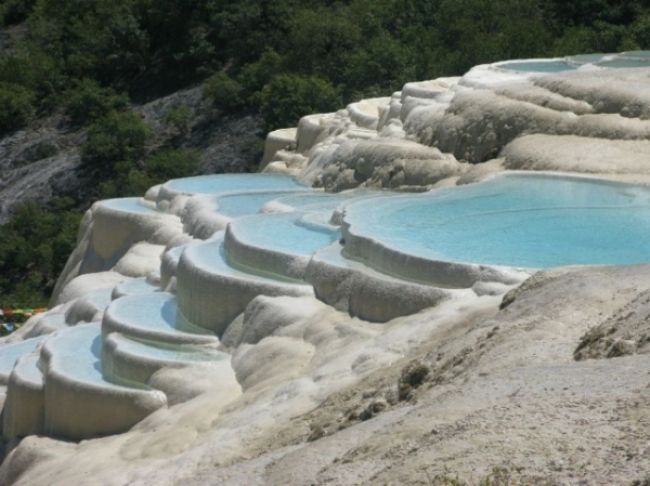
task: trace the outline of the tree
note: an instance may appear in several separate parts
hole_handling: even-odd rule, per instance
[[[203,84],[203,95],[214,103],[218,107],[226,111],[233,111],[241,107],[244,101],[242,97],[243,87],[236,81],[223,72],[217,72],[209,78]]]
[[[18,85],[10,83],[0,83],[0,134],[4,134],[10,131],[18,129],[23,127],[27,124],[34,112],[33,103],[34,96],[30,91]]]
[[[118,111],[125,110],[129,104],[129,97],[125,94],[118,94],[111,88],[107,88],[101,87],[96,81],[85,78],[78,83],[76,87],[67,92],[65,99],[65,111],[73,123],[80,125],[85,125],[95,121],[105,116],[112,111]]]
[[[112,112],[91,125],[88,131],[87,139],[82,148],[82,160],[85,165],[102,174],[112,175],[112,171],[116,163],[122,161],[137,161],[145,155],[145,146],[151,131],[138,114],[132,111]]]
[[[328,81],[315,76],[304,76],[283,74],[274,77],[272,81],[265,86],[261,93],[261,112],[268,130],[282,127],[295,126],[301,117],[308,114],[334,110],[340,106],[341,100],[338,92],[334,86]]]

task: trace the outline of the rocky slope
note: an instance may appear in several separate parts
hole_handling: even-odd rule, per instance
[[[255,170],[259,156],[258,142],[261,128],[261,120],[257,116],[248,114],[224,116],[203,98],[200,86],[166,96],[135,108],[152,128],[153,137],[150,143],[153,147],[168,146],[199,149],[202,154],[198,173],[245,172]],[[56,115],[0,139],[0,224],[7,220],[12,208],[20,202],[31,200],[44,203],[54,196],[83,196],[84,187],[88,184],[88,178],[80,166],[80,147],[85,138],[85,132],[69,125],[65,117]],[[169,112],[180,107],[187,109],[187,123],[176,127],[165,120]]]

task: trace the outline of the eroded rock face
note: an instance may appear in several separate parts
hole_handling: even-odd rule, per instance
[[[626,304],[614,312],[603,322],[595,326],[584,335],[575,351],[574,356],[576,360],[607,358],[612,358],[640,353],[645,354],[650,353],[650,290],[646,290],[636,295]]]
[[[647,160],[650,152],[650,140],[613,140],[565,135],[556,135],[538,134],[519,137],[504,148],[503,154],[505,158],[504,168],[511,170],[527,170],[572,172],[606,174],[650,174],[650,165]]]
[[[443,154],[437,149],[405,140],[395,139],[379,139],[374,141],[351,141],[341,144],[332,156],[332,161],[316,181],[315,185],[322,185],[326,190],[335,192],[360,186],[391,188],[421,188],[432,185],[443,179],[464,173],[465,165],[457,162],[453,156]]]
[[[80,164],[78,145],[83,141],[83,135],[79,133],[68,133],[61,117],[51,117],[38,126],[16,132],[0,139],[0,224],[6,221],[15,205],[23,201],[32,200],[44,203],[53,196],[72,193],[83,183],[82,178],[78,171]]]

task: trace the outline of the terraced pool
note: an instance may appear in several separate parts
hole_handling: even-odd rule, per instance
[[[650,261],[650,188],[581,178],[558,177],[545,175],[503,175],[479,184],[443,189],[420,195],[373,199],[354,203],[348,207],[345,221],[351,235],[403,254],[434,260],[538,268],[577,264],[632,264]]]
[[[212,194],[242,192],[248,191],[279,190],[296,190],[305,189],[305,186],[301,184],[294,178],[289,176],[272,174],[218,174],[212,175],[200,176],[171,180],[164,184],[164,188],[169,191],[177,193],[192,194]]]
[[[593,54],[573,56],[558,59],[509,61],[495,64],[498,68],[510,71],[538,73],[558,73],[573,70],[585,65],[590,65],[605,68],[645,68],[650,67],[650,51],[630,51],[617,54]]]

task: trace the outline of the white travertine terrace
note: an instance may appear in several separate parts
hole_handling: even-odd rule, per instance
[[[396,191],[421,191],[475,182],[505,170],[550,171],[580,173],[622,180],[650,181],[647,152],[650,147],[650,68],[610,69],[597,65],[626,56],[580,62],[580,58],[480,65],[462,77],[409,83],[392,96],[356,102],[335,113],[305,116],[296,127],[269,133],[264,154],[264,174],[208,176],[172,181],[152,189],[143,197],[98,202],[87,212],[80,229],[78,244],[56,286],[50,312],[32,318],[22,329],[0,343],[0,385],[5,391],[2,433],[7,440],[34,434],[77,440],[125,432],[154,412],[124,437],[143,437],[156,427],[171,404],[182,404],[178,416],[188,418],[192,409],[214,402],[214,417],[197,427],[217,431],[209,437],[239,451],[236,430],[257,434],[267,422],[307,411],[329,393],[406,354],[419,333],[465,312],[496,308],[503,294],[530,276],[532,270],[471,263],[440,261],[400,252],[365,234],[356,233],[345,207],[373,207],[373,197],[401,197]],[[216,418],[227,403],[237,404],[223,413],[231,415],[232,431]],[[135,441],[125,456],[140,457],[148,443]],[[194,446],[193,439],[179,438],[179,453]],[[239,200],[243,206],[233,213],[224,209]],[[170,433],[182,426],[170,419]],[[412,315],[426,311],[429,321]]]

